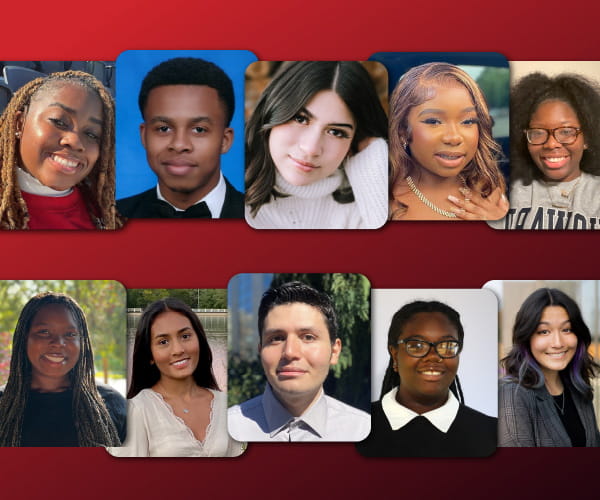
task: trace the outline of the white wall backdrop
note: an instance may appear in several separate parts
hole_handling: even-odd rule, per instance
[[[491,416],[497,417],[498,399],[498,305],[496,296],[489,290],[470,290],[460,289],[454,290],[384,289],[373,289],[372,294],[372,312],[371,316],[372,336],[372,400],[376,400],[380,397],[381,384],[389,359],[387,347],[387,335],[392,315],[404,305],[415,300],[436,300],[451,306],[459,312],[465,333],[463,350],[460,355],[459,376],[467,406]]]

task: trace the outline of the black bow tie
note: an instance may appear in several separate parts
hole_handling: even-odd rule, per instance
[[[152,211],[156,217],[165,218],[211,218],[212,215],[206,203],[203,202],[193,205],[184,211],[175,210],[170,204],[162,200],[154,200],[152,206]]]

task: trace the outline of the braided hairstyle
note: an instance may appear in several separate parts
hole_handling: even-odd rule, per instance
[[[121,444],[116,428],[95,383],[93,354],[85,315],[78,303],[68,295],[51,292],[45,292],[32,297],[23,308],[17,322],[12,342],[12,353],[9,377],[0,401],[0,413],[3,417],[0,421],[0,446],[20,446],[23,421],[31,387],[32,375],[32,365],[27,354],[27,345],[29,330],[36,315],[43,307],[53,304],[59,304],[69,311],[78,326],[81,337],[81,343],[79,359],[69,374],[70,383],[73,391],[72,412],[80,446],[120,446]]]
[[[115,151],[114,128],[115,118],[114,101],[111,95],[97,79],[88,73],[77,71],[64,71],[33,80],[16,91],[8,105],[0,117],[0,229],[27,229],[29,218],[27,206],[21,194],[17,178],[16,170],[19,160],[18,117],[20,113],[26,114],[30,104],[45,92],[54,90],[65,85],[78,85],[97,95],[102,103],[103,113],[103,125],[99,148],[99,157],[91,172],[78,186],[81,191],[91,218],[99,229],[114,229],[122,226],[122,220],[116,211],[115,198]]]
[[[458,340],[462,344],[464,337],[464,330],[461,322],[459,313],[451,307],[443,303],[436,301],[415,301],[405,305],[396,312],[392,318],[388,333],[388,346],[396,347],[402,331],[407,323],[418,313],[440,313],[444,315],[457,330]],[[383,380],[380,399],[388,392],[401,383],[398,373],[393,370],[393,359],[390,353],[389,362]],[[450,389],[460,402],[464,404],[464,397],[460,383],[457,375],[451,385]]]

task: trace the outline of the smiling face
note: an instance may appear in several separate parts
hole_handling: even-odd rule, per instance
[[[298,405],[306,408],[312,403],[319,393],[328,374],[330,365],[337,364],[342,344],[338,338],[332,344],[324,316],[318,308],[300,302],[274,306],[265,317],[264,326],[259,347],[261,361],[268,381],[274,393],[281,403],[288,408]]]
[[[562,182],[576,179],[581,173],[580,164],[585,146],[583,134],[579,134],[574,143],[567,145],[559,143],[551,133],[546,143],[539,145],[528,144],[528,149],[533,162],[541,172],[545,180]],[[532,115],[529,125],[530,128],[542,128],[551,130],[560,127],[571,127],[580,128],[581,124],[574,109],[568,104],[559,100],[549,100],[541,103]]]
[[[35,389],[55,389],[68,387],[69,383],[68,373],[73,369],[79,359],[81,347],[81,332],[72,314],[63,304],[48,304],[40,309],[32,320],[27,339],[27,355],[32,367],[32,377],[31,386]]]
[[[538,327],[531,337],[530,342],[530,347],[532,355],[539,364],[546,378],[560,371],[564,370],[573,358],[577,349],[578,339],[576,335],[571,328],[570,320],[566,310],[561,306],[548,306],[543,310]]]
[[[200,350],[198,337],[189,319],[181,313],[173,311],[166,311],[157,315],[152,324],[150,332],[151,336],[151,348],[152,360],[161,374],[161,378],[166,377],[172,379],[184,379],[192,376],[198,364]]]
[[[409,145],[412,158],[424,171],[420,173],[445,178],[456,176],[471,162],[477,151],[479,140],[479,130],[477,114],[474,102],[466,88],[457,82],[452,82],[442,85],[433,85],[434,96],[421,104],[412,108],[408,115],[408,126],[410,133]]]
[[[204,197],[217,185],[220,177],[220,156],[228,151],[233,141],[233,130],[226,126],[226,115],[224,106],[215,89],[204,85],[166,85],[154,88],[150,91],[144,111],[144,123],[140,125],[141,140],[146,152],[148,164],[157,176],[162,195],[171,203],[181,209],[187,208]]]
[[[442,358],[438,356],[433,346],[425,357],[419,358],[412,357],[407,354],[404,343],[396,346],[389,346],[390,353],[397,366],[397,370],[400,380],[398,392],[396,397],[399,403],[419,413],[432,410],[442,405],[447,401],[449,388],[456,375],[459,362],[458,357],[450,358]],[[414,315],[405,325],[399,339],[414,339],[435,342],[446,340],[458,340],[457,330],[444,314],[437,312],[421,312]]]
[[[317,93],[289,122],[273,127],[269,136],[269,151],[274,164],[280,175],[289,183],[295,186],[304,186],[328,177],[338,169],[348,154],[356,129],[356,124],[352,114],[342,99],[334,91],[326,90]]]
[[[102,134],[102,120],[103,116],[101,100],[95,93],[77,84],[64,83],[41,91],[33,97],[27,110],[17,115],[17,126],[20,130],[19,153],[21,166],[43,184],[56,190],[66,190],[81,182],[91,171],[99,157],[99,146]]]

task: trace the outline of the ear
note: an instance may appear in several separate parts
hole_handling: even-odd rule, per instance
[[[234,131],[231,127],[226,127],[223,132],[223,137],[221,147],[221,154],[224,154],[228,152],[232,145],[234,137]]]
[[[143,123],[141,123],[139,127],[141,142],[145,150],[146,148],[145,139],[146,125],[144,121]]]
[[[22,132],[24,124],[25,117],[25,113],[22,111],[17,111],[15,115],[17,132],[20,134]]]
[[[332,345],[332,353],[330,359],[330,365],[335,365],[338,363],[340,354],[341,353],[342,345],[341,340],[337,337]]]
[[[155,363],[155,362],[152,358],[150,361],[150,365],[154,365]]]

